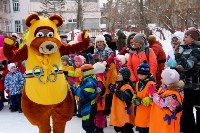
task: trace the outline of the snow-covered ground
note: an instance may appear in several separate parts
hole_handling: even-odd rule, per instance
[[[0,133],[38,133],[39,131],[37,127],[30,124],[28,120],[27,120],[23,114],[23,113],[14,112],[10,112],[9,108],[8,110],[8,105],[5,105],[4,109],[1,111],[0,112]],[[81,118],[74,116],[71,121],[67,122],[66,126],[65,133],[84,133],[86,132],[82,129]],[[115,133],[114,128],[110,126],[109,126],[103,130],[105,131],[103,132],[108,133]],[[107,118],[108,122],[108,126],[109,124],[109,118]]]

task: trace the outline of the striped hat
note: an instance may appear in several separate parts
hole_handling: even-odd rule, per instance
[[[94,69],[93,65],[89,64],[85,64],[80,67],[82,72],[83,72],[84,76],[85,78],[85,76],[94,75]]]

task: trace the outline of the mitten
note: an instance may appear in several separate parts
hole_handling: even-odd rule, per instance
[[[8,88],[7,90],[6,88],[5,91],[8,95],[9,91]]]
[[[134,94],[132,100],[132,104],[135,106],[139,106],[141,103],[141,99],[136,96],[138,95]]]
[[[149,106],[151,104],[151,100],[150,97],[146,97],[141,100],[141,104],[145,106]]]
[[[150,84],[148,87],[148,92],[149,96],[152,96],[155,92],[156,94],[156,85],[154,84]]]
[[[182,65],[177,65],[176,69],[180,72],[182,72],[184,69]]]
[[[128,107],[124,108],[126,109],[128,115],[129,113],[129,116],[132,112],[132,110]]]

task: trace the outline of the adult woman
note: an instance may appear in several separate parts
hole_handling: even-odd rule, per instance
[[[156,77],[157,65],[157,61],[156,56],[153,50],[154,49],[148,48],[146,41],[145,35],[140,33],[139,33],[135,35],[133,39],[133,46],[132,44],[133,51],[130,53],[127,65],[129,69],[131,72],[131,77],[130,79],[135,82],[139,81],[138,80],[137,69],[140,64],[143,63],[144,60],[146,60],[150,66],[150,71],[154,77]]]

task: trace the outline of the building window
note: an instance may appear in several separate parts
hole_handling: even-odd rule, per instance
[[[13,11],[20,11],[19,4],[19,0],[13,0]]]
[[[63,2],[65,0],[48,0],[51,2]]]
[[[20,20],[16,20],[15,23],[15,32],[21,32],[21,25]]]
[[[5,21],[5,31],[7,32],[11,31],[9,29],[10,25],[9,27],[9,21]]]
[[[83,0],[84,4],[86,2],[96,2],[97,4],[98,0]]]
[[[69,18],[68,23],[77,23],[77,19],[70,19]]]
[[[8,13],[8,10],[7,1],[5,0],[3,2],[3,13]]]

